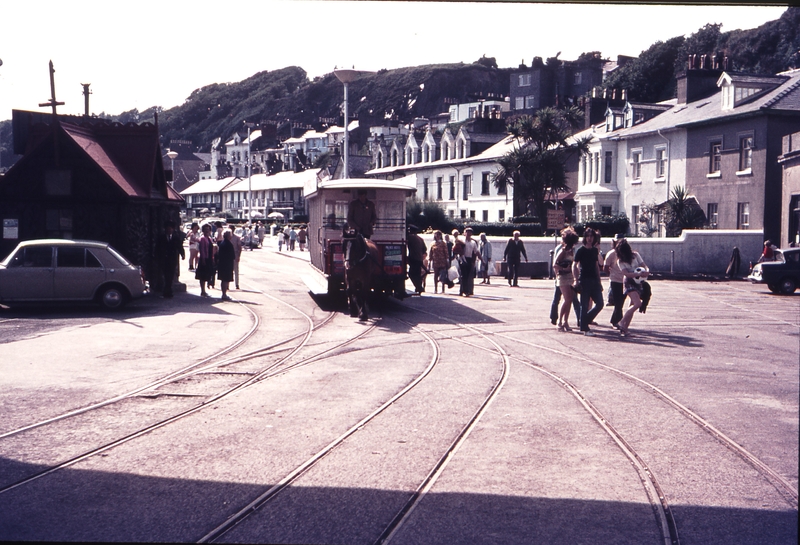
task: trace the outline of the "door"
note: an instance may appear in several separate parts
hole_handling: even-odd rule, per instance
[[[53,298],[53,246],[29,246],[19,249],[0,276],[0,294],[4,301],[19,301],[48,300]]]
[[[62,246],[56,248],[56,267],[54,273],[54,298],[61,300],[92,300],[96,289],[105,279],[105,271],[96,257],[87,248],[72,246]]]

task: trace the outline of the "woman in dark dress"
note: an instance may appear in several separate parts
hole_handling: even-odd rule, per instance
[[[223,236],[223,240],[219,242],[218,259],[218,277],[221,283],[221,287],[222,295],[221,300],[226,301],[232,300],[227,294],[229,284],[234,278],[235,249],[232,242],[232,231],[226,230]]]
[[[202,233],[198,245],[198,260],[196,270],[195,278],[200,281],[201,297],[208,297],[206,290],[206,286],[210,281],[214,274],[214,242],[211,236],[211,228],[209,224],[205,224],[202,228]]]

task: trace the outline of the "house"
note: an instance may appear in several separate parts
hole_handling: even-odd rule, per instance
[[[609,108],[605,128],[594,126],[597,135],[589,155],[583,158],[579,175],[581,188],[576,196],[580,218],[585,219],[598,211],[597,205],[609,207],[634,219],[631,226],[634,234],[642,227],[665,236],[664,221],[658,210],[670,197],[674,187],[683,186],[706,215],[708,228],[763,230],[767,238],[779,239],[783,213],[778,204],[781,200],[781,167],[777,160],[782,153],[782,137],[800,130],[800,69],[771,76],[743,74],[726,71],[708,61],[701,69],[694,64],[678,76],[678,98],[658,105],[639,105],[628,103],[623,110],[623,127],[617,127],[617,110]],[[582,188],[588,176],[603,188],[620,191],[615,209],[612,198],[600,198],[602,192]],[[656,218],[643,213],[645,208],[653,212]]]
[[[535,111],[547,107],[577,104],[578,97],[588,95],[593,88],[602,84],[603,78],[603,67],[607,62],[602,60],[599,53],[594,53],[573,61],[560,61],[555,58],[549,59],[546,65],[540,57],[535,57],[530,68],[523,64],[510,74],[510,108],[512,113],[532,115]]]
[[[235,177],[227,177],[219,179],[213,178],[202,179],[180,192],[185,201],[187,217],[192,218],[200,217],[206,215],[217,215],[226,210],[223,198],[223,190],[227,187],[241,181],[241,178]]]
[[[800,247],[800,131],[783,137],[782,154],[778,159],[782,169],[782,197],[781,204],[782,216],[780,246],[784,248],[791,245]]]
[[[225,210],[239,218],[251,218],[249,202],[252,202],[252,215],[253,219],[266,217],[273,212],[280,212],[285,218],[290,219],[306,213],[303,189],[308,179],[318,177],[322,171],[318,169],[310,169],[299,172],[283,171],[272,175],[256,174],[248,178],[238,179],[224,187],[221,192]]]
[[[112,123],[100,119],[13,110],[12,114],[15,153],[23,155],[0,181],[0,213],[5,224],[16,228],[5,230],[0,243],[0,253],[4,255],[10,252],[19,241],[42,238],[88,239],[108,242],[134,263],[140,265],[151,282],[157,283],[159,275],[152,257],[156,238],[167,220],[180,221],[179,213],[183,199],[167,184],[157,124]]]

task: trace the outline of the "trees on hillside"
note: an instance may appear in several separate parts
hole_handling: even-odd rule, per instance
[[[556,193],[567,189],[566,164],[569,158],[576,153],[587,152],[589,137],[578,140],[570,139],[571,134],[578,128],[582,126],[583,112],[574,107],[561,110],[552,108],[541,109],[532,116],[522,116],[509,126],[509,131],[518,144],[498,161],[499,169],[493,176],[493,182],[500,192],[506,192],[508,186],[513,186],[513,200],[514,216],[527,214],[530,208],[543,222],[546,217],[547,203]]]

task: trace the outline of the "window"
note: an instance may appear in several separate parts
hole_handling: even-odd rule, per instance
[[[718,203],[709,203],[707,206],[707,215],[708,223],[711,228],[717,228],[718,224]]]
[[[502,222],[505,221],[505,210],[500,210],[498,216],[498,221]]]
[[[442,200],[443,192],[443,178],[441,177],[437,177],[437,200],[441,201]]]
[[[613,152],[608,151],[605,152],[604,167],[604,180],[606,184],[611,183],[612,179],[612,172]]]
[[[721,162],[722,140],[717,140],[710,143],[709,154],[709,174],[719,174],[721,169]]]
[[[526,109],[530,109],[535,107],[534,99],[534,95],[529,95],[525,97],[525,107]]]
[[[429,179],[427,178],[423,178],[423,200],[429,200]]]
[[[455,180],[455,176],[450,176],[449,181],[450,183],[449,200],[455,200],[455,188],[456,184]]]
[[[475,220],[476,216],[476,214],[475,210],[470,210],[469,215],[471,220]]]
[[[633,151],[632,154],[632,164],[631,162],[632,170],[632,178],[635,180],[641,180],[641,165],[642,151]]]
[[[72,210],[64,209],[47,209],[45,215],[45,225],[46,233],[48,238],[64,238],[68,239],[72,238],[73,215]]]
[[[582,82],[582,72],[578,72],[574,73],[574,79],[573,81],[574,85],[580,85]]]
[[[657,148],[656,151],[656,178],[665,178],[666,174],[667,163],[666,148]]]
[[[610,206],[602,206],[601,209],[601,214],[604,216],[611,216],[612,214],[612,207]]]
[[[524,109],[524,97],[515,97],[515,108],[516,110],[520,110]]]
[[[52,266],[52,256],[53,248],[50,246],[30,246],[23,249],[15,255],[8,267],[29,267],[46,268]]]
[[[530,86],[531,84],[531,74],[520,74],[518,77],[518,86]]]
[[[737,210],[737,229],[749,229],[749,202],[742,203],[738,203]]]
[[[57,250],[57,267],[85,267],[85,249],[81,247],[59,247]]]
[[[471,189],[472,175],[463,175],[463,194],[462,196],[463,200],[468,200]]]
[[[488,222],[489,220],[489,211],[487,210],[483,210],[482,213],[482,221],[484,222]]]
[[[752,166],[753,136],[745,136],[740,138],[739,143],[739,171],[742,172],[751,170]]]
[[[490,186],[489,182],[490,172],[483,172],[482,174],[481,191],[481,195],[490,195]]]
[[[467,211],[465,209],[461,209],[463,210],[460,210],[460,218],[465,219],[466,219],[467,215]]]

